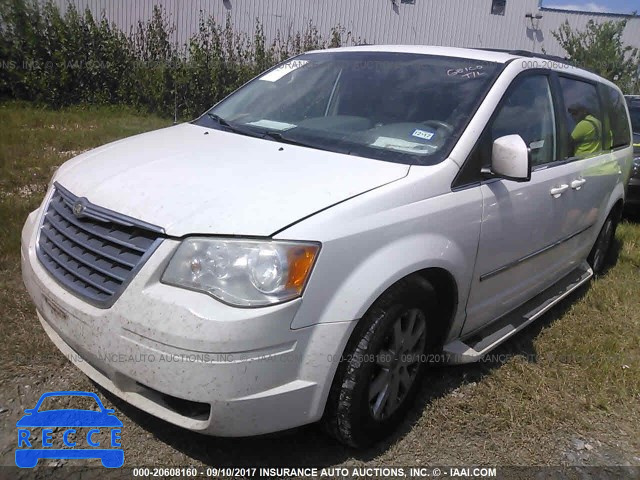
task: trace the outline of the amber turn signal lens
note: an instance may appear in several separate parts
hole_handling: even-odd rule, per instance
[[[295,289],[299,294],[302,290],[315,260],[318,250],[318,246],[301,246],[288,251],[288,263],[289,269],[286,287]]]

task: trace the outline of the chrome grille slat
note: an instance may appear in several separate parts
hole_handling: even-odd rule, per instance
[[[81,242],[76,238],[75,240],[73,237],[65,228],[60,226],[50,217],[48,217],[47,220],[50,225],[59,233],[82,247],[94,253],[102,256],[109,260],[111,260],[131,269],[135,267],[135,263],[128,262],[125,260],[109,254],[97,248],[93,247],[90,243],[86,242]]]
[[[118,258],[128,266],[132,267],[136,265],[139,253],[128,249],[123,252],[122,248],[126,248],[114,243],[113,245],[107,245],[105,240],[99,237],[93,237],[85,230],[77,227],[73,224],[67,221],[61,216],[54,211],[49,213],[46,218],[51,225],[59,231],[64,231],[69,233],[74,236],[73,240],[83,246],[87,245],[102,253],[107,247],[111,247],[117,251]],[[126,254],[130,257],[130,261],[121,257]],[[55,219],[57,214],[60,219]]]
[[[59,255],[52,251],[50,247],[44,243],[41,243],[40,246],[51,259],[61,267],[73,275],[79,276],[77,270],[78,269],[74,269],[67,264],[70,262],[66,262],[61,259]],[[87,283],[93,287],[108,294],[112,295],[115,291],[102,286],[96,282],[85,276],[82,280]]]
[[[50,242],[54,244],[55,246],[66,254],[71,257],[78,262],[82,263],[91,268],[121,283],[125,281],[125,278],[120,276],[101,267],[94,262],[88,260],[73,252],[55,239],[46,229],[42,229],[41,233],[45,234]]]
[[[76,197],[69,192],[67,192],[60,188],[59,192],[64,202],[72,209],[77,199]],[[99,220],[105,222],[110,222],[108,215],[102,215],[94,210],[91,213],[91,217]],[[125,221],[121,218],[120,217],[119,221],[121,225],[130,226],[136,225],[132,222]]]
[[[107,233],[95,231],[99,229],[90,229],[86,226],[82,225],[82,223],[73,218],[56,202],[52,201],[51,205],[58,214],[63,218],[70,223],[83,230],[93,235],[100,237],[113,243],[116,243],[120,245],[143,253],[145,249],[130,243],[119,240],[114,238],[110,238]]]
[[[162,240],[163,229],[92,204],[85,198],[77,197],[56,183],[42,220],[37,245],[37,254],[42,264],[53,277],[64,287],[72,293],[98,307],[107,308],[112,305],[151,254]],[[74,213],[75,205],[82,205],[81,212]]]
[[[83,298],[88,299],[93,304],[99,304],[107,301],[111,296],[95,289],[87,284],[83,286],[76,277],[61,267],[56,263],[45,253],[41,250],[39,250],[39,256],[40,260],[47,269],[56,279],[60,283],[69,291],[74,291],[79,288],[83,288]]]

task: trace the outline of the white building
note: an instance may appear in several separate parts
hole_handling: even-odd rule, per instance
[[[597,21],[629,19],[623,39],[626,44],[640,47],[640,16],[557,10],[541,7],[539,0],[54,0],[63,8],[69,3],[74,3],[81,12],[88,6],[97,17],[104,11],[109,19],[126,32],[139,21],[149,19],[154,5],[163,5],[175,27],[174,40],[181,43],[197,31],[200,11],[222,23],[229,14],[236,31],[254,34],[257,18],[262,23],[267,39],[272,40],[278,30],[284,35],[304,31],[311,21],[326,39],[332,27],[341,26],[363,41],[380,44],[428,44],[450,46],[519,49],[540,52],[544,49],[548,54],[564,56],[564,52],[551,33],[567,19],[573,28],[583,29],[590,19]]]

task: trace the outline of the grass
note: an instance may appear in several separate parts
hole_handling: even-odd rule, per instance
[[[640,224],[625,220],[617,230],[617,262],[606,274],[560,304],[547,315],[494,352],[501,360],[460,367],[437,368],[430,372],[417,405],[401,432],[388,442],[367,452],[355,453],[336,445],[312,428],[302,435],[285,436],[277,441],[209,439],[162,423],[108,396],[123,414],[129,436],[145,440],[127,447],[127,463],[188,465],[193,459],[209,464],[256,465],[273,455],[270,464],[305,464],[372,463],[391,465],[443,465],[462,464],[527,465],[558,464],[573,437],[599,443],[612,461],[596,455],[594,462],[640,463],[640,281]],[[67,371],[68,361],[59,355],[38,324],[20,279],[19,256],[20,231],[27,213],[38,206],[54,168],[77,153],[115,139],[168,125],[170,121],[119,109],[76,108],[59,111],[40,110],[24,103],[0,104],[0,300],[3,316],[0,326],[0,388],[19,383],[18,378],[54,378],[57,370]],[[16,355],[40,354],[41,362],[15,362]],[[72,374],[81,388],[92,388],[79,371]],[[290,451],[291,462],[281,461],[281,451]]]
[[[0,323],[0,338],[6,341],[2,357],[13,359],[18,352],[25,354],[29,351],[46,352],[52,351],[47,339],[38,334],[34,334],[33,309],[23,289],[20,274],[20,233],[28,213],[39,206],[51,177],[57,167],[72,157],[90,149],[121,138],[170,125],[171,121],[154,116],[138,114],[134,111],[120,108],[77,107],[56,111],[38,108],[26,103],[11,102],[0,104],[0,226],[0,304],[3,308],[4,321]],[[5,374],[14,369],[10,363]]]

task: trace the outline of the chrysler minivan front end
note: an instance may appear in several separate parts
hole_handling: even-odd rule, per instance
[[[58,184],[51,190],[43,210],[31,214],[23,230],[22,266],[25,285],[36,306],[42,326],[60,350],[94,381],[141,409],[180,426],[217,435],[249,435],[283,429],[318,420],[313,408],[322,376],[328,375],[326,357],[350,331],[350,322],[339,322],[294,331],[290,328],[301,301],[297,294],[320,249],[318,244],[242,241],[199,237],[182,241],[165,237],[161,233],[136,225],[134,234],[129,221],[112,219],[107,230],[96,222],[75,220],[73,207],[64,201],[74,197]],[[200,252],[198,248],[231,250],[229,269],[243,270],[241,263],[256,262],[251,271],[258,286],[272,288],[274,280],[268,268],[287,268],[289,285],[280,298],[264,294],[261,308],[242,308],[215,299],[195,285],[195,270],[205,270],[209,252]],[[260,291],[235,281],[232,301],[254,302]],[[289,258],[274,267],[273,256],[289,254]],[[244,293],[252,292],[253,298],[239,300]]]
[[[464,363],[478,360],[606,268],[632,165],[631,124],[618,87],[580,69],[536,68],[516,53],[421,46],[361,46],[303,53],[261,74],[191,122],[131,137],[88,151],[62,165],[54,175],[40,208],[29,215],[22,232],[22,273],[42,327],[59,349],[92,380],[132,405],[173,424],[207,434],[225,436],[259,435],[321,421],[327,431],[345,444],[361,447],[386,436],[406,417],[428,363]]]
[[[338,314],[322,302],[337,297],[342,304],[362,303],[376,292],[339,291],[346,277],[385,243],[358,240],[359,229],[340,235],[340,249],[354,250],[342,256],[323,251],[323,241],[336,241],[334,230],[317,231],[309,237],[288,236],[289,227],[338,205],[344,210],[351,200],[406,179],[412,164],[437,165],[444,160],[480,95],[489,86],[499,64],[482,60],[393,51],[356,51],[313,52],[290,60],[258,77],[195,121],[109,144],[71,159],[56,172],[41,207],[29,216],[22,234],[22,268],[25,285],[34,302],[43,328],[61,351],[93,380],[128,402],[160,418],[189,429],[225,436],[253,435],[295,427],[321,419],[341,355],[359,319],[352,313]],[[371,109],[372,94],[387,95],[396,90],[381,109]],[[441,99],[430,104],[414,104],[420,94]]]
[[[159,171],[152,167],[144,177],[135,178],[127,167],[117,176],[117,162],[110,162],[111,156],[137,163],[157,132],[135,138],[102,153],[90,152],[83,163],[66,165],[57,172],[40,209],[29,215],[22,234],[22,268],[25,285],[35,304],[41,324],[58,348],[93,380],[130,403],[165,420],[190,429],[223,436],[245,436],[286,429],[318,420],[322,414],[323,399],[337,364],[329,359],[338,357],[354,325],[344,318],[331,322],[308,321],[305,328],[291,328],[316,265],[322,256],[322,244],[316,239],[275,239],[270,234],[319,208],[406,176],[408,166],[376,162],[381,169],[369,168],[369,176],[358,179],[343,168],[344,188],[336,183],[331,191],[308,195],[306,205],[280,198],[279,189],[270,194],[279,207],[267,206],[269,192],[259,192],[266,174],[244,181],[241,171],[229,169],[229,175],[243,183],[234,187],[236,198],[221,191],[217,200],[204,182],[220,183],[222,189],[234,179],[222,179],[225,170],[214,163],[181,181],[163,174],[151,183],[167,193],[151,201],[142,197],[152,195],[145,181]],[[190,125],[174,127],[176,139],[191,135],[207,140],[217,135],[217,154],[227,157],[240,141],[262,143],[281,156],[280,145]],[[101,205],[117,205],[135,187],[123,185],[129,179],[138,182],[136,207],[116,211]],[[287,175],[275,173],[271,182],[298,198],[304,198]],[[266,204],[230,209],[243,196],[249,197],[259,195]],[[171,149],[163,148],[163,153],[153,157],[154,165],[175,162]],[[269,157],[263,146],[260,155],[244,145],[244,153],[265,162]],[[156,224],[123,214],[122,210],[152,219]],[[246,167],[246,174],[262,167],[256,163]],[[135,212],[146,201],[149,206],[146,213]],[[286,147],[294,155],[301,147]],[[168,210],[178,212],[170,222]],[[326,173],[332,161],[323,160]],[[300,181],[298,189],[311,190]],[[193,154],[192,169],[199,166]],[[352,173],[362,168],[354,163]],[[209,205],[211,215],[202,215]],[[199,208],[188,210],[198,202]]]

